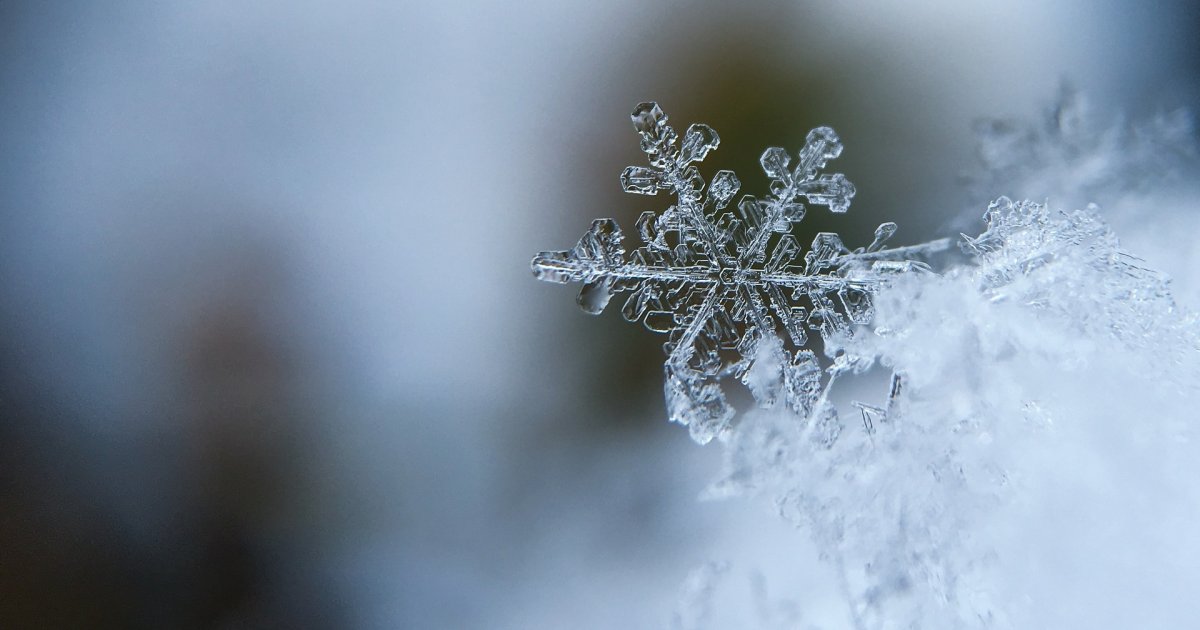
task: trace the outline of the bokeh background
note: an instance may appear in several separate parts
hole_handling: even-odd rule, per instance
[[[881,220],[897,220],[903,244],[954,234],[984,207],[962,183],[974,160],[973,120],[1039,117],[1067,80],[1103,109],[1137,116],[1197,105],[1200,12],[1192,2],[753,2],[377,2],[373,1],[0,2],[0,619],[5,628],[688,628],[686,576],[729,557],[753,569],[746,588],[761,592],[765,572],[787,574],[819,603],[822,582],[813,554],[761,505],[696,500],[716,470],[718,454],[664,421],[660,339],[610,313],[592,319],[575,308],[573,289],[534,282],[527,263],[537,250],[569,248],[594,217],[612,216],[629,229],[638,213],[666,202],[621,194],[616,174],[642,159],[627,115],[638,101],[657,99],[678,125],[707,121],[724,139],[705,169],[735,168],[749,192],[764,189],[756,158],[765,146],[799,147],[811,126],[833,125],[847,147],[835,164],[859,189],[848,216],[813,214],[805,233],[832,228],[863,244]]]

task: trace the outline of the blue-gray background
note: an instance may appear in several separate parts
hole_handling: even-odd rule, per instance
[[[971,121],[981,117],[1036,117],[1068,79],[1102,108],[1138,115],[1197,103],[1197,9],[1187,2],[1036,2],[650,3],[473,2],[7,2],[0,8],[0,627],[239,628],[655,627],[668,621],[683,576],[711,557],[771,555],[780,524],[744,504],[695,501],[715,469],[715,455],[664,421],[659,340],[610,313],[591,319],[574,308],[573,290],[534,282],[527,267],[534,251],[569,247],[593,217],[614,216],[624,225],[665,201],[620,194],[616,174],[641,158],[626,114],[641,100],[658,99],[679,126],[704,120],[723,135],[710,164],[737,169],[748,191],[764,189],[754,160],[765,145],[798,147],[809,127],[833,124],[847,145],[836,165],[860,190],[849,216],[816,218],[806,229],[837,229],[859,243],[885,218],[901,222],[901,243],[950,234],[981,209],[960,184],[972,161]]]

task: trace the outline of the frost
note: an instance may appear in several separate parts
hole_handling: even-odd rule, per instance
[[[998,195],[1044,201],[1055,207],[1078,208],[1098,204],[1107,222],[1120,234],[1125,245],[1145,257],[1154,268],[1171,275],[1176,297],[1195,301],[1200,295],[1200,256],[1187,238],[1163,239],[1163,233],[1184,234],[1200,232],[1200,213],[1196,213],[1196,200],[1200,198],[1200,150],[1193,115],[1185,109],[1166,110],[1134,117],[1111,114],[1091,105],[1083,94],[1064,86],[1055,102],[1032,121],[997,119],[976,122],[978,166],[966,178],[970,185],[970,221],[975,221],[975,209]],[[974,229],[974,224],[963,224],[959,229]]]
[[[1055,202],[1067,204],[1106,203],[1115,195],[1156,190],[1187,178],[1186,171],[1196,165],[1198,153],[1192,118],[1188,111],[1179,109],[1134,121],[1109,120],[1097,113],[1084,95],[1067,85],[1063,85],[1054,104],[1035,122],[1001,119],[980,120],[976,123],[978,170],[968,178],[976,196],[983,201],[1001,193],[1020,198],[1041,198],[1049,194]]]
[[[679,601],[672,618],[672,630],[698,630],[708,623],[711,610],[714,589],[717,583],[729,569],[728,564],[721,562],[710,562],[690,572],[680,589]]]
[[[1094,206],[1072,212],[1052,211],[1045,205],[1002,197],[991,204],[984,217],[988,229],[976,238],[964,237],[961,247],[978,262],[977,286],[990,301],[1014,301],[1041,312],[1046,312],[1069,326],[1072,334],[1085,338],[1103,338],[1127,348],[1153,349],[1153,353],[1141,357],[1150,363],[1139,367],[1165,380],[1195,387],[1199,373],[1189,369],[1189,359],[1200,347],[1195,319],[1177,307],[1166,276],[1145,267],[1143,260],[1123,251],[1117,238]]]
[[[572,250],[540,252],[530,264],[536,277],[545,281],[584,283],[577,300],[586,313],[599,314],[615,296],[628,293],[621,310],[624,318],[670,336],[665,347],[665,393],[670,420],[688,426],[693,439],[703,444],[728,431],[734,412],[720,385],[729,376],[746,382],[759,405],[770,408],[782,403],[801,416],[813,418],[827,444],[832,442],[840,425],[826,392],[840,373],[865,370],[869,364],[850,356],[841,356],[826,370],[807,346],[811,330],[825,341],[854,335],[855,328],[872,321],[872,296],[900,273],[928,271],[928,266],[910,259],[946,248],[948,240],[892,249],[884,246],[897,230],[894,222],[880,225],[870,245],[850,250],[836,233],[819,233],[806,253],[791,231],[811,206],[824,206],[834,213],[846,213],[856,190],[843,174],[821,172],[844,149],[836,133],[828,127],[813,128],[795,159],[778,146],[765,150],[759,163],[770,180],[767,196],[744,195],[733,210],[727,209],[742,184],[733,171],[721,170],[706,184],[696,165],[720,144],[719,135],[708,125],[692,124],[680,138],[657,103],[640,103],[631,116],[650,166],[628,166],[619,177],[625,192],[653,195],[666,190],[676,201],[660,213],[643,212],[636,226],[643,245],[626,256],[623,232],[613,219],[597,219]]]
[[[901,375],[885,409],[859,404],[867,430],[843,433],[831,447],[814,438],[815,430],[778,411],[750,413],[729,440],[724,473],[708,492],[713,497],[758,493],[772,499],[780,514],[809,533],[835,570],[854,628],[1065,627],[1060,597],[1097,597],[1071,588],[1079,578],[1058,576],[1049,593],[1027,583],[1025,559],[1030,541],[1022,528],[1031,526],[1040,537],[1084,537],[1094,545],[1165,543],[1128,514],[1129,493],[1157,492],[1168,499],[1161,512],[1183,523],[1197,515],[1184,497],[1197,498],[1183,470],[1194,472],[1192,412],[1200,395],[1200,324],[1173,301],[1166,280],[1126,253],[1094,208],[1064,213],[1036,203],[1000,198],[988,206],[983,233],[960,242],[971,263],[936,274],[908,275],[875,294],[876,320],[882,334],[845,339],[838,349],[889,366]],[[1061,517],[1026,511],[1038,501],[1066,502],[1105,520],[1099,532]],[[1098,471],[1087,465],[1101,455],[1139,466],[1137,470]],[[1131,472],[1149,485],[1114,494],[1113,487],[1128,487]],[[1111,589],[1115,579],[1090,577],[1086,583]],[[1172,561],[1161,556],[1136,568],[1161,573],[1152,563]],[[1173,531],[1159,529],[1166,541],[1174,540]],[[1089,557],[1107,547],[1088,548]],[[1180,549],[1194,559],[1195,548]]]

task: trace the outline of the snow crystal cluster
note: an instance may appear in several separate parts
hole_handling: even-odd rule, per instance
[[[808,204],[845,212],[855,191],[843,176],[820,173],[842,151],[836,135],[826,127],[812,131],[793,169],[781,148],[762,154],[771,195],[741,198],[736,213],[725,210],[740,186],[734,174],[721,170],[706,187],[694,165],[720,142],[711,128],[693,124],[680,142],[656,104],[646,103],[632,116],[652,167],[629,167],[621,177],[626,190],[644,194],[671,191],[676,204],[637,221],[644,245],[627,256],[615,222],[598,220],[573,250],[541,253],[533,261],[534,274],[544,280],[585,283],[578,303],[597,314],[615,293],[630,292],[622,314],[668,336],[665,370],[669,414],[702,443],[720,437],[726,464],[707,494],[766,496],[781,515],[810,535],[835,576],[846,614],[829,628],[1191,628],[1196,618],[1186,610],[1200,583],[1200,540],[1191,535],[1200,519],[1200,470],[1195,427],[1200,401],[1200,321],[1172,297],[1170,281],[1124,250],[1098,206],[1064,212],[1047,204],[999,197],[985,210],[982,233],[958,240],[963,258],[936,271],[918,259],[947,247],[948,240],[891,250],[883,246],[896,227],[885,222],[869,246],[849,250],[835,234],[820,233],[806,253],[790,232]],[[983,153],[1022,190],[1026,164],[1044,165],[1026,174],[1041,179],[1061,160],[1071,189],[1104,196],[1096,174],[1124,194],[1131,189],[1111,155],[1192,155],[1182,118],[1170,118],[1151,134],[1090,134],[1067,101],[1042,135],[996,125],[986,126]],[[839,376],[880,367],[892,375],[883,407],[856,403],[865,429],[844,431],[829,392]],[[730,376],[748,386],[761,407],[743,414],[735,425],[719,383]],[[819,334],[823,363],[810,346],[808,331]],[[718,588],[705,581],[705,598]]]

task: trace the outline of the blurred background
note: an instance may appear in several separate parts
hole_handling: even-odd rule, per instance
[[[677,604],[697,595],[680,585],[708,562],[733,559],[755,598],[785,608],[802,593],[762,593],[762,574],[787,573],[816,602],[824,585],[814,554],[760,505],[696,500],[717,469],[719,454],[667,423],[661,392],[661,339],[609,312],[592,319],[576,309],[573,289],[534,281],[527,265],[534,252],[571,247],[593,217],[614,217],[629,231],[640,211],[665,208],[665,199],[623,195],[616,180],[622,167],[643,161],[627,115],[640,100],[658,100],[680,130],[691,122],[709,122],[723,137],[703,172],[733,167],[749,193],[766,190],[756,159],[767,145],[799,149],[808,129],[825,123],[837,129],[847,148],[830,170],[846,173],[859,191],[849,215],[813,212],[801,235],[836,229],[852,244],[866,244],[881,220],[899,221],[898,244],[955,234],[985,207],[961,182],[976,156],[971,123],[982,117],[1039,117],[1067,79],[1102,109],[1137,116],[1197,105],[1200,12],[1192,2],[838,2],[384,2],[368,1],[54,2],[0,1],[0,628],[647,628],[695,625]]]

